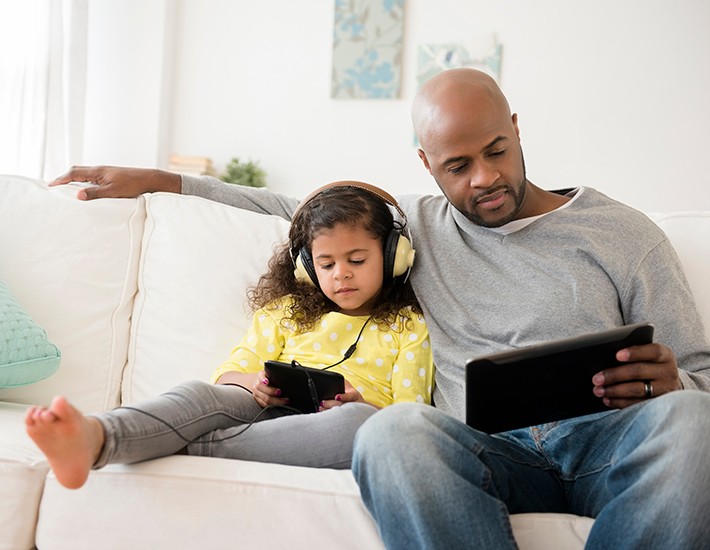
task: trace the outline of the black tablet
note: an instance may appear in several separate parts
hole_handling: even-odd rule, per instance
[[[593,394],[592,376],[600,371],[620,364],[615,357],[616,352],[627,347],[649,343],[653,341],[653,325],[646,323],[639,323],[596,333],[558,340],[519,349],[473,358],[466,365],[466,423],[489,434],[609,410],[599,397]]]
[[[295,408],[304,413],[317,412],[321,401],[331,399],[336,395],[345,391],[344,384],[344,377],[339,373],[302,366],[296,362],[289,363],[267,360],[265,364],[265,371],[270,384],[282,390],[282,396],[289,399],[289,406]]]

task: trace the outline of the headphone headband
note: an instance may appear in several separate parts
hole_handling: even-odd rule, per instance
[[[375,195],[385,202],[393,207],[406,223],[406,215],[392,195],[378,187],[368,183],[352,180],[343,180],[329,183],[322,186],[309,193],[298,205],[292,215],[292,219],[296,217],[297,213],[312,199],[328,188],[339,187],[353,187],[365,190]]]

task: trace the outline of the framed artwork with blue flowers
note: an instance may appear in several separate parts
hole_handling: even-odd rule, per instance
[[[335,0],[331,97],[339,99],[390,99],[399,97],[401,88],[402,59],[404,26],[404,8],[405,0]]]

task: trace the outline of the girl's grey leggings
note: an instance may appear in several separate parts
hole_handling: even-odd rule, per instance
[[[378,410],[370,405],[359,403],[349,403],[321,412],[310,414],[296,414],[284,408],[263,409],[256,402],[249,391],[238,386],[214,385],[199,381],[189,381],[155,398],[108,412],[91,415],[100,421],[105,431],[105,445],[93,468],[100,468],[111,463],[131,463],[179,453],[312,467],[350,469],[354,436],[359,426]]]

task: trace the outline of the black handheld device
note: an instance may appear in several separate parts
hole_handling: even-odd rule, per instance
[[[620,365],[615,356],[617,351],[630,346],[645,344],[653,341],[654,326],[648,323],[638,323],[591,334],[557,340],[514,350],[473,358],[466,364],[466,423],[481,431],[493,433],[610,410],[592,391],[592,376],[599,371]]]
[[[336,395],[345,391],[344,378],[340,373],[303,366],[294,360],[290,363],[269,360],[265,362],[265,371],[271,385],[282,390],[282,396],[289,398],[289,406],[295,408],[304,413],[310,413],[317,412],[321,401],[331,399]]]

